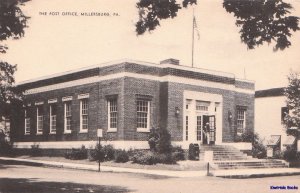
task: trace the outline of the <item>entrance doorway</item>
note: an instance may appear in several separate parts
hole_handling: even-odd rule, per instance
[[[204,136],[203,137],[203,144],[215,144],[216,137],[216,129],[215,122],[216,124],[215,115],[203,115],[203,127],[204,133],[203,131]]]
[[[183,136],[184,144],[188,146],[190,143],[207,144],[218,144],[222,142],[222,123],[223,119],[222,106],[222,95],[220,95],[209,93],[190,91],[184,91],[183,118]],[[206,129],[208,126],[208,135],[205,135]]]
[[[195,115],[191,114],[187,114],[185,122],[185,140],[190,142],[189,143],[211,144],[215,144],[216,132],[215,120],[216,121],[215,115],[209,115],[197,114]],[[207,124],[209,124],[208,131],[207,130]],[[208,132],[209,134],[206,133]]]

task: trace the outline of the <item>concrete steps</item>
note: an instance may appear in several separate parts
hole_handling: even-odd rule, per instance
[[[218,166],[218,169],[242,169],[259,168],[287,168],[288,166],[284,163],[280,161],[266,160],[260,161],[262,160],[256,159],[258,160],[244,161],[217,161],[213,163],[217,166]]]
[[[201,146],[200,147],[200,160],[204,161],[204,157],[205,151],[213,151],[213,164],[216,168],[217,169],[225,169],[223,170],[232,169],[239,169],[270,168],[287,168],[289,164],[282,160],[278,160],[260,159],[254,158],[240,151],[240,150],[230,146],[218,145],[213,145],[209,146],[203,145]]]

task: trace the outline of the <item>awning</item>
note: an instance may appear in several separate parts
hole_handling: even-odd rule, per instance
[[[287,136],[283,144],[283,145],[288,146],[286,145],[291,145],[295,144],[296,140],[297,139],[293,136]]]
[[[271,135],[267,143],[268,146],[275,146],[279,144],[281,137],[280,135]]]

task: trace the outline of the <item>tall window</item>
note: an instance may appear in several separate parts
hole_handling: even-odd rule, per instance
[[[240,135],[243,133],[244,133],[244,132],[246,125],[246,108],[244,107],[237,107],[237,134]]]
[[[117,99],[109,99],[108,102],[108,129],[112,130],[117,129],[117,113],[118,115],[117,106]]]
[[[71,102],[65,102],[64,107],[64,132],[66,133],[70,133],[71,131]]]
[[[197,141],[200,141],[201,139],[201,134],[202,120],[202,116],[197,116],[197,132],[196,130],[197,134]]]
[[[88,101],[87,99],[84,99],[80,100],[80,130],[83,131],[87,131],[88,127]]]
[[[143,100],[139,99],[138,101],[137,99],[137,126],[138,130],[142,131],[146,131],[150,130],[150,101],[148,100]]]
[[[30,134],[30,119],[28,115],[27,110],[25,110],[25,134]]]
[[[54,104],[50,105],[50,133],[56,133],[56,116],[57,118],[56,113],[57,113],[56,106],[57,105]]]
[[[282,107],[281,110],[281,121],[283,124],[285,117],[289,114],[289,110],[288,107]]]
[[[186,116],[186,129],[185,130],[186,134],[185,132],[186,136],[186,141],[188,141],[188,130],[189,124],[188,126],[189,122],[188,116]]]
[[[37,106],[37,134],[42,134],[43,132],[43,106]]]

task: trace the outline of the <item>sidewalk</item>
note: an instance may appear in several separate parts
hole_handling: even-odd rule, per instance
[[[223,170],[214,170],[210,172],[212,176],[228,178],[255,178],[264,177],[279,176],[300,175],[300,168],[265,168],[261,169],[245,169]],[[206,176],[207,172],[205,171],[179,171],[157,170],[151,170],[141,169],[127,168],[117,167],[101,166],[101,171],[108,172],[117,172],[134,173],[156,175],[172,177],[201,177]],[[26,165],[26,164],[38,166],[53,167],[75,169],[95,171],[98,171],[98,166],[94,165],[71,163],[62,162],[48,161],[15,158],[1,157],[0,156],[0,160],[7,161],[13,161],[22,163]]]
[[[143,169],[125,168],[117,167],[101,166],[101,171],[108,172],[117,172],[134,173],[145,174],[156,175],[172,177],[201,177],[206,176],[206,171],[180,171],[158,170],[149,170]],[[12,158],[4,157],[0,157],[0,160],[21,162],[25,164],[30,164],[39,166],[52,167],[65,168],[74,169],[87,170],[94,171],[98,171],[98,166],[94,165],[81,164],[71,163],[62,162],[46,161],[28,159]]]

